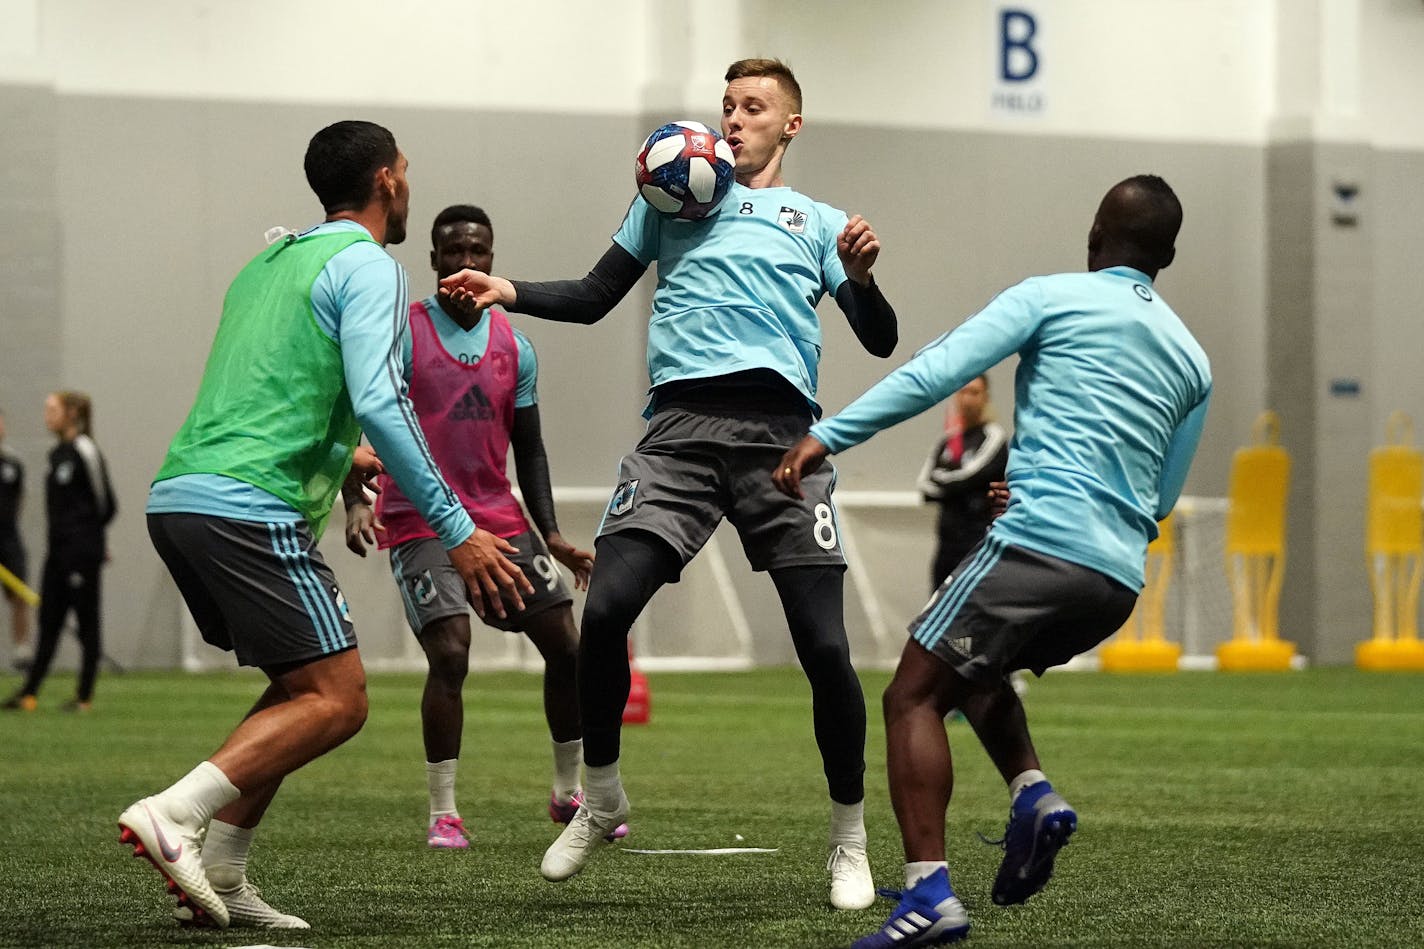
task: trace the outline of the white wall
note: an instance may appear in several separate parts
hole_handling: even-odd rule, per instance
[[[1072,136],[1230,143],[1263,143],[1281,115],[1297,119],[1328,111],[1367,142],[1390,148],[1424,148],[1424,2],[1406,0],[904,0],[875,4],[835,0],[727,0],[713,7],[687,0],[549,0],[516,4],[484,0],[430,0],[398,7],[366,0],[144,0],[0,0],[0,81],[50,79],[61,93],[438,107],[631,115],[652,109],[708,119],[714,116],[724,64],[751,53],[781,56],[791,62],[806,85],[808,114],[821,121]],[[1011,115],[990,108],[998,82],[998,16],[1004,7],[1027,11],[1036,18],[1040,72],[1028,85],[1044,98],[1040,113]]]

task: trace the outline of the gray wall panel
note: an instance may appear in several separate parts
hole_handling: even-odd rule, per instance
[[[60,285],[60,216],[57,202],[55,94],[42,86],[0,86],[0,181],[0,306],[0,410],[6,415],[6,447],[26,464],[26,493],[20,527],[29,554],[29,584],[37,589],[45,551],[44,495],[45,456],[53,442],[43,426],[42,406],[45,393],[60,386],[63,351],[61,333],[64,302]],[[8,604],[1,608],[0,656],[8,658],[11,642]],[[69,660],[68,650],[60,658]]]

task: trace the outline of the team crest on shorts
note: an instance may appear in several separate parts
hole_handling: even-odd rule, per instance
[[[778,216],[778,223],[785,227],[792,233],[804,233],[808,217],[806,212],[794,208],[782,206]]]
[[[343,593],[334,585],[332,589],[339,614],[347,622],[351,621],[349,605]]]
[[[428,569],[408,581],[412,599],[417,604],[423,606],[433,601],[436,595],[436,588],[431,573]]]
[[[620,483],[617,487],[608,507],[608,514],[612,517],[626,513],[632,508],[640,479],[634,479]]]

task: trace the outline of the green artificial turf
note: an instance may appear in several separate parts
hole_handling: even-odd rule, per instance
[[[233,675],[132,674],[102,678],[94,713],[68,716],[57,709],[72,683],[57,675],[41,697],[41,711],[0,716],[0,812],[5,816],[0,886],[0,946],[569,946],[838,946],[879,926],[892,904],[848,914],[829,909],[824,864],[828,805],[810,727],[808,688],[796,669],[652,676],[653,724],[626,729],[623,760],[634,833],[569,882],[549,885],[538,876],[539,857],[556,832],[545,813],[551,765],[536,676],[513,674],[471,675],[458,799],[474,842],[466,852],[433,852],[424,847],[425,785],[418,716],[420,676],[382,674],[371,679],[371,720],[357,739],[290,778],[260,831],[249,869],[271,902],[312,922],[310,933],[184,931],[172,924],[158,874],[118,843],[114,819],[128,803],[171,782],[211,751],[259,690],[258,678]],[[1424,946],[1424,767],[1424,678],[1329,669],[1279,675],[1184,674],[1156,677],[1058,673],[1034,684],[1025,701],[1045,770],[1080,813],[1080,827],[1047,890],[1021,908],[997,909],[987,897],[999,854],[975,835],[999,836],[1006,813],[1006,792],[965,724],[950,724],[958,785],[949,820],[950,876],[972,915],[971,946]],[[878,697],[887,675],[863,676],[871,716],[867,779],[871,859],[880,886],[899,886],[901,855],[886,789]],[[730,856],[649,856],[618,852],[631,848],[767,847],[777,853]]]

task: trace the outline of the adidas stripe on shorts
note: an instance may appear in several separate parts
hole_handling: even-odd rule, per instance
[[[206,643],[235,654],[239,664],[267,669],[304,663],[354,648],[357,642],[346,601],[305,522],[287,523],[252,522],[194,513],[160,513],[146,516],[152,542],[174,579]]]
[[[1123,625],[1133,610],[1138,594],[1098,571],[1052,556],[1005,543],[991,533],[959,564],[908,628],[913,639],[970,681],[988,683],[1022,668],[1039,674],[1095,647]]]

